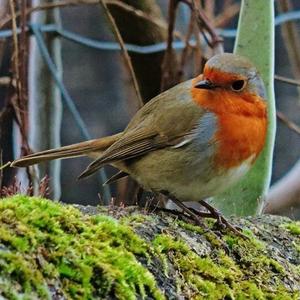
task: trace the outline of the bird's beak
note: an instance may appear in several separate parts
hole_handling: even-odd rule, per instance
[[[211,81],[207,80],[202,80],[198,82],[194,85],[194,88],[203,89],[212,89],[216,87]]]

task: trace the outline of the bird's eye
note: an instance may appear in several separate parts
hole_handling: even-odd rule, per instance
[[[246,81],[244,80],[237,80],[233,82],[231,86],[231,89],[234,91],[240,91],[245,87],[246,83]]]

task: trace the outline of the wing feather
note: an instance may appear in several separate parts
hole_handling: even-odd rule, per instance
[[[191,87],[191,80],[175,86],[173,92],[170,90],[161,94],[149,102],[138,112],[126,128],[121,138],[109,147],[100,157],[90,164],[87,168],[78,178],[87,177],[106,164],[110,164],[119,161],[124,161],[141,156],[153,151],[167,147],[182,147],[192,142],[194,134],[198,134],[199,120],[207,113],[193,101],[187,92]]]

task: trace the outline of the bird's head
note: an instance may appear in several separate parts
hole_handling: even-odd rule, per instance
[[[215,111],[222,110],[239,109],[239,110],[244,108],[249,109],[250,103],[257,107],[257,103],[261,103],[263,104],[258,106],[265,106],[266,93],[263,81],[254,65],[246,58],[235,54],[224,53],[213,57],[206,62],[203,73],[193,80],[192,94],[194,101],[206,108]]]
[[[262,150],[265,142],[267,127],[267,115],[266,94],[263,82],[259,74],[253,64],[246,58],[238,55],[226,54],[217,55],[208,60],[204,68],[204,73],[192,80],[192,86],[191,93],[193,101],[203,109],[205,109],[215,114],[218,119],[217,129],[214,138],[218,143],[219,146],[215,158],[216,166],[224,169],[238,166],[249,159],[248,163],[252,164]]]

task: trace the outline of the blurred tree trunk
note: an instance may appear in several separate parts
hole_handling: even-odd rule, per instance
[[[5,107],[7,94],[7,86],[1,86],[0,89],[0,129],[1,127],[0,136],[0,144],[1,158],[2,162],[6,162],[12,160],[12,141],[11,136],[12,128],[13,110],[9,107]],[[8,44],[6,39],[0,39],[0,77],[4,75],[7,76],[9,72],[9,63],[3,64],[6,61],[5,56],[9,53]],[[0,0],[0,20],[6,17],[9,13],[9,0]],[[3,176],[0,181],[0,185],[8,185],[10,181],[13,174],[12,170],[8,168],[3,170]],[[5,149],[5,151],[2,150]],[[5,28],[0,28],[1,29]]]
[[[39,151],[51,148],[55,148],[60,146],[60,133],[62,113],[61,97],[60,92],[56,86],[54,81],[40,53],[36,41],[33,36],[30,43],[29,67],[29,141],[31,148],[35,151]],[[56,160],[51,162],[39,165],[39,180],[47,174],[51,177],[50,186],[51,198],[55,199],[59,199],[61,193],[60,178],[60,161]],[[56,65],[59,75],[62,76],[61,45],[59,39],[49,34],[45,35],[46,44],[52,58]],[[52,10],[42,11],[32,14],[31,22],[40,24],[53,23],[60,25],[60,14],[57,8]],[[34,0],[32,4],[34,6],[44,3],[43,0]]]
[[[155,0],[142,0],[138,1],[134,0],[124,0],[123,3],[141,11],[147,15],[149,19],[144,18],[135,14],[131,11],[127,10],[116,4],[112,3],[108,3],[108,7],[116,22],[124,42],[142,46],[149,45],[166,41],[167,35],[167,24],[158,5]],[[164,52],[146,54],[129,53],[131,58],[134,69],[136,74],[143,99],[146,102],[155,96],[160,92],[161,74],[161,66],[164,55]],[[160,22],[162,26],[157,25],[149,20],[155,20]]]

